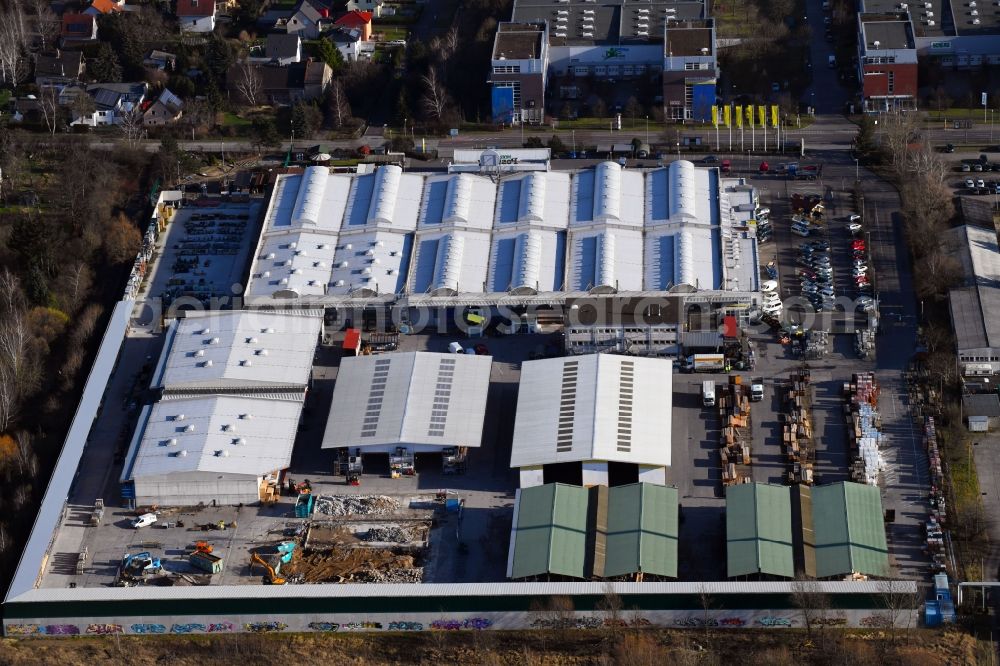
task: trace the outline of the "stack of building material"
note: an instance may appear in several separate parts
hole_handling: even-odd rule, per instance
[[[946,524],[947,520],[946,503],[944,492],[941,458],[937,442],[935,419],[929,415],[925,420],[924,433],[924,441],[928,456],[931,479],[931,493],[930,498],[932,518],[941,524]]]
[[[720,457],[724,485],[733,485],[750,478],[751,452],[751,427],[749,386],[742,383],[742,378],[738,375],[729,376],[729,382],[720,388],[718,399],[721,420],[723,425],[720,436]]]
[[[826,331],[813,329],[807,332],[805,344],[804,355],[805,359],[815,360],[823,358],[830,352],[830,334]]]
[[[813,430],[811,420],[811,408],[815,392],[810,382],[810,375],[808,371],[791,374],[781,417],[783,422],[782,445],[789,467],[786,477],[788,484],[802,484],[811,485],[813,481],[813,467],[814,453]]]
[[[866,360],[870,360],[874,357],[875,349],[875,328],[861,328],[856,332],[855,345],[855,350],[859,357]]]
[[[870,485],[878,485],[878,475],[886,468],[881,452],[882,436],[880,429],[880,416],[877,408],[879,393],[879,387],[873,373],[857,373],[852,376],[852,381],[844,385],[845,407],[850,447],[853,457],[850,471],[852,480]]]

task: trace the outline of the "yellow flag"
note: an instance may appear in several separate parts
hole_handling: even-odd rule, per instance
[[[717,128],[719,124],[718,111],[718,107],[714,104],[711,109],[711,113],[712,125]]]
[[[731,124],[731,106],[728,104],[723,107],[723,124],[728,128]]]
[[[779,123],[779,107],[776,105],[771,105],[771,121],[772,127],[778,127]]]
[[[754,109],[753,105],[747,105],[745,108],[747,125],[752,128],[754,125],[754,118],[753,109]]]
[[[758,106],[758,123],[762,128],[766,128],[766,114],[767,108],[763,105]]]
[[[743,116],[742,110],[743,112],[742,106],[736,104],[735,108],[736,128],[742,128]]]

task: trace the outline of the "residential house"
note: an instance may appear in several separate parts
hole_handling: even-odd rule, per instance
[[[384,4],[384,0],[348,0],[346,8],[349,12],[360,11],[370,13],[373,17],[378,18],[383,15]]]
[[[328,9],[308,0],[300,0],[290,17],[282,23],[280,19],[276,25],[276,30],[282,30],[289,34],[298,34],[304,39],[318,39],[322,32],[330,23]]]
[[[109,83],[103,83],[88,85],[85,91],[94,98],[95,108],[91,114],[74,117],[70,125],[86,125],[91,127],[121,124],[124,115],[132,112],[140,107],[145,98],[147,87],[144,82],[115,84]]]
[[[66,46],[96,41],[98,34],[98,29],[96,18],[92,15],[73,13],[67,13],[62,16],[61,38],[63,46]]]
[[[363,42],[361,32],[356,29],[339,28],[330,32],[326,37],[338,50],[345,61],[354,61],[360,58],[362,44]]]
[[[287,65],[300,62],[302,54],[301,37],[297,34],[288,34],[274,33],[267,36],[265,44],[251,48],[249,58],[250,62],[257,64],[266,64]]]
[[[52,87],[60,90],[78,81],[84,72],[84,60],[81,51],[61,51],[57,50],[53,55],[36,55],[35,60],[35,83],[40,89]]]
[[[82,13],[93,16],[98,16],[123,11],[125,7],[125,0],[93,0],[92,4]]]
[[[214,0],[177,0],[177,6],[176,13],[181,31],[186,32],[204,33],[213,31],[215,27],[216,7]]]
[[[261,93],[263,100],[272,105],[290,105],[300,101],[308,101],[318,99],[323,95],[332,77],[332,70],[325,62],[310,61],[295,63],[286,66],[263,65],[257,67],[261,80]],[[240,65],[234,65],[230,70],[227,78],[230,95],[239,95],[238,83],[240,75],[237,69]]]
[[[172,71],[175,69],[177,56],[171,53],[154,49],[144,59],[143,64],[148,67],[154,68],[158,70],[165,70]]]
[[[348,30],[360,30],[362,41],[367,41],[371,40],[372,32],[372,12],[368,11],[359,11],[355,10],[347,13],[341,16],[334,22],[334,26],[338,28],[344,28]]]
[[[177,121],[182,115],[183,103],[177,96],[167,89],[164,89],[156,100],[146,110],[144,114],[143,121],[144,125],[149,126],[158,126],[171,124]]]

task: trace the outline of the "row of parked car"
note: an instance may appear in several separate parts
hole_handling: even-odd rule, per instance
[[[968,191],[969,194],[977,194],[981,195],[992,194],[1000,194],[1000,181],[987,181],[982,178],[966,178],[964,182],[964,186]]]

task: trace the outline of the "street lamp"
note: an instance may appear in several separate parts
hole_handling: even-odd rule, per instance
[[[646,140],[645,142],[648,146],[649,142],[649,129],[648,116],[649,115],[645,116],[645,136]]]
[[[860,159],[856,158],[854,160],[856,164],[856,178],[855,182],[859,182],[860,181],[859,174],[859,160]]]

